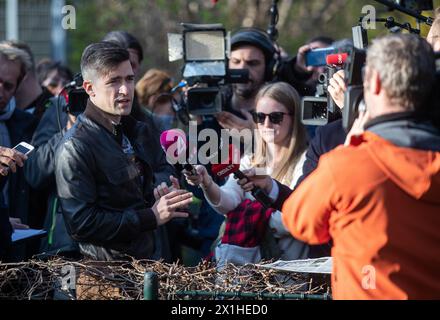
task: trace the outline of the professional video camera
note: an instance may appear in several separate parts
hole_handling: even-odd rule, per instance
[[[326,71],[319,75],[317,88],[316,89],[316,93],[314,97],[310,96],[304,97],[301,102],[302,118],[302,123],[306,125],[315,125],[319,126],[324,125],[340,117],[340,112],[331,96],[328,92],[329,82],[335,73],[342,69],[344,63],[346,58],[346,53],[333,53],[326,56],[324,60],[326,61]]]
[[[344,98],[344,107],[342,111],[343,115],[343,126],[346,131],[350,129],[359,113],[359,109],[364,108],[364,100],[363,77],[367,51],[365,49],[361,49],[354,47],[347,48],[348,56],[345,68],[345,81],[347,88]]]
[[[400,6],[409,10],[411,10],[419,14],[423,11],[432,10],[433,10],[433,0],[394,0],[395,3]]]
[[[226,31],[221,24],[208,24],[204,25],[190,24],[182,24],[183,28],[183,34],[168,34],[169,58],[170,61],[175,61],[183,58],[185,64],[183,68],[183,77],[190,89],[186,93],[186,109],[189,114],[198,115],[209,115],[218,113],[222,111],[223,101],[223,96],[221,93],[221,87],[227,84],[236,83],[245,83],[249,81],[248,70],[234,69],[228,69],[228,62],[230,55],[230,35]]]
[[[360,109],[364,109],[365,105],[363,97],[363,70],[365,65],[368,43],[367,30],[362,27],[362,16],[359,25],[352,28],[354,46],[346,49],[348,56],[345,66],[345,80],[347,87],[344,98],[343,121],[343,126],[346,131],[350,129],[354,121],[357,117]],[[413,0],[397,0],[393,1],[385,0],[375,0],[389,7],[390,9],[399,11],[415,18],[419,21],[432,25],[432,18],[423,16],[420,13],[425,10],[433,10],[433,5],[432,0],[423,1]],[[410,32],[420,34],[419,29],[412,28],[409,23],[401,24],[397,23],[392,17],[385,19],[376,19],[376,21],[385,22],[385,27],[394,33],[393,28],[404,29]],[[438,80],[437,85],[439,89],[440,80]],[[433,101],[439,101],[434,98]]]
[[[86,107],[89,96],[82,87],[83,83],[83,79],[80,73],[75,76],[73,81],[66,85],[62,93],[67,103],[63,110],[75,116],[77,116],[84,112]]]

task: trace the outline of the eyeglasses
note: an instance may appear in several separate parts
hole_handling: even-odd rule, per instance
[[[269,117],[269,120],[274,124],[280,124],[283,120],[285,115],[294,115],[291,113],[277,112],[273,112],[269,114],[267,114],[260,112],[257,113],[256,111],[251,112],[254,122],[258,124],[263,124],[265,121],[266,117]]]

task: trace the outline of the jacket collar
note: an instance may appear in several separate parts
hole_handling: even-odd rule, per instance
[[[403,112],[401,113],[394,113],[378,117],[370,121],[365,125],[365,129],[400,147],[410,148],[422,150],[440,151],[440,131],[428,119],[424,118],[420,115],[413,112]]]
[[[379,116],[369,121],[365,124],[365,128],[366,130],[379,124],[386,122],[392,122],[402,120],[412,120],[416,119],[416,114],[413,112],[400,112],[398,113],[392,113]]]
[[[112,120],[113,115],[107,113],[99,108],[89,99],[84,113],[85,116],[94,122],[103,127],[120,143],[122,142],[122,122],[116,123]]]

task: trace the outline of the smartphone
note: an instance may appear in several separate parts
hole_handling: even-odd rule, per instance
[[[329,47],[327,48],[323,48],[311,50],[306,53],[306,66],[316,66],[314,67],[321,66],[325,66],[326,64],[326,59],[327,55],[329,55],[335,53],[335,48],[333,47]]]
[[[21,143],[14,147],[13,149],[14,149],[23,154],[27,156],[28,155],[34,150],[34,147],[31,145],[25,142],[21,142]]]

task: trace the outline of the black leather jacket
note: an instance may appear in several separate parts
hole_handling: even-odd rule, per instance
[[[120,259],[127,255],[137,258],[155,259],[155,240],[153,231],[157,226],[154,214],[150,207],[154,204],[153,189],[153,174],[148,162],[147,151],[151,142],[147,140],[146,126],[130,117],[122,117],[122,130],[134,148],[136,158],[140,161],[144,172],[142,180],[137,165],[129,161],[121,146],[121,128],[112,125],[110,121],[102,117],[102,111],[89,102],[85,113],[79,117],[73,128],[67,132],[56,153],[55,168],[58,195],[68,230],[72,237],[80,243],[81,252],[88,257],[98,260],[111,260]]]

